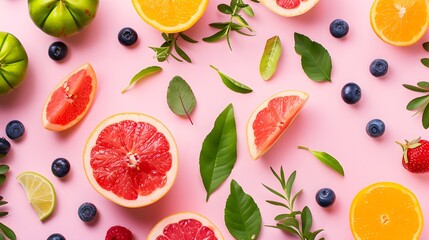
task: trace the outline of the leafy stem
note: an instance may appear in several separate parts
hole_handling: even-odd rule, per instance
[[[4,236],[11,240],[16,240],[16,236],[14,232],[14,231],[4,224],[0,222],[0,238],[3,239],[4,239]],[[3,198],[4,197],[0,196],[0,206],[3,206],[7,204],[8,202],[3,200]],[[0,217],[4,217],[4,216],[8,215],[8,212],[6,211],[0,211]]]
[[[176,60],[180,62],[184,60],[189,63],[191,63],[192,62],[189,56],[179,47],[178,42],[179,38],[180,38],[187,42],[191,43],[195,43],[199,42],[195,40],[188,36],[182,32],[178,32],[180,33],[171,33],[167,34],[162,32],[162,36],[164,40],[164,43],[159,47],[150,47],[151,49],[155,51],[156,55],[155,56],[159,62],[163,62],[167,60],[169,56],[171,56]],[[173,55],[173,49],[178,55],[177,57],[174,53]]]
[[[423,81],[419,81],[416,86],[407,84],[403,84],[403,86],[407,89],[415,92],[424,93],[423,96],[418,97],[413,99],[407,104],[406,109],[412,111],[416,111],[416,114],[421,113],[422,113],[422,124],[425,129],[429,128],[429,93],[428,95],[429,89],[429,82]]]

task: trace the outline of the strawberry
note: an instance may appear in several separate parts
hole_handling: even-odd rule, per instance
[[[403,149],[403,154],[402,163],[405,169],[413,173],[422,173],[429,172],[429,141],[418,138],[410,142],[406,140],[405,144],[397,142]]]
[[[106,235],[105,240],[132,240],[133,238],[132,232],[128,229],[122,226],[120,226],[116,225],[118,226],[113,226],[107,231]]]

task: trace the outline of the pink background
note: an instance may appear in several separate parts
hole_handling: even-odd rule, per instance
[[[120,224],[132,230],[136,240],[143,240],[157,221],[170,214],[183,211],[199,212],[213,221],[223,233],[226,239],[232,239],[224,224],[223,213],[231,179],[237,180],[248,194],[252,195],[260,208],[265,225],[275,224],[274,216],[285,211],[266,203],[265,199],[277,199],[263,187],[262,182],[279,190],[279,186],[269,171],[270,166],[277,170],[283,166],[287,175],[297,169],[296,190],[305,189],[297,206],[308,205],[313,212],[314,222],[313,230],[324,227],[323,236],[330,240],[352,239],[349,224],[349,206],[355,194],[366,185],[381,181],[393,181],[404,185],[414,192],[420,201],[424,215],[428,216],[429,193],[427,186],[429,175],[414,175],[404,170],[401,164],[401,148],[393,141],[427,136],[427,131],[421,126],[420,115],[415,117],[405,107],[409,100],[420,95],[404,89],[400,84],[428,80],[428,69],[419,63],[420,58],[429,56],[420,45],[429,37],[410,47],[395,47],[382,42],[371,29],[369,15],[372,0],[356,1],[321,0],[316,7],[303,16],[292,18],[277,16],[260,4],[250,3],[257,15],[253,18],[246,18],[258,33],[254,38],[231,34],[233,52],[228,49],[226,42],[192,44],[181,42],[181,46],[193,60],[192,64],[173,61],[160,63],[153,58],[154,52],[147,46],[159,46],[162,42],[161,34],[141,20],[133,8],[131,1],[101,1],[95,21],[79,34],[62,40],[69,46],[69,54],[63,62],[58,63],[51,60],[47,53],[48,46],[57,39],[46,35],[33,24],[28,13],[27,1],[3,0],[0,4],[0,30],[12,33],[20,39],[27,51],[30,63],[26,80],[21,87],[9,95],[0,97],[0,128],[3,129],[10,120],[19,119],[26,125],[25,137],[18,142],[11,141],[12,151],[3,161],[12,167],[1,193],[10,204],[5,207],[11,214],[0,220],[15,230],[19,239],[45,239],[53,232],[60,232],[68,239],[103,239],[109,226]],[[86,179],[82,164],[82,155],[85,142],[90,133],[99,122],[110,115],[127,111],[135,111],[152,115],[164,122],[175,137],[180,154],[180,167],[175,185],[164,198],[152,205],[139,209],[128,209],[115,205],[95,192]],[[46,131],[41,125],[41,112],[45,99],[56,84],[75,68],[86,62],[93,64],[99,84],[95,101],[87,116],[71,130],[60,133]],[[310,97],[302,112],[280,141],[260,160],[252,161],[248,152],[245,134],[247,119],[259,103],[276,92],[289,89],[299,89],[309,93]],[[202,142],[211,129],[217,116],[230,102],[234,105],[238,136],[238,159],[230,177],[206,202],[205,193],[199,172],[198,158]],[[316,83],[307,78],[300,65],[300,57],[294,51],[293,32],[302,33],[324,45],[330,53],[333,61],[332,83]],[[39,172],[51,180],[57,192],[57,208],[51,217],[42,223],[27,202],[25,195],[15,178],[20,173],[27,170]],[[196,96],[197,106],[192,115],[194,125],[172,113],[165,102],[168,83],[176,75],[180,75],[190,84]],[[283,51],[276,74],[270,81],[263,81],[259,75],[259,62],[266,40],[277,34],[282,40]],[[211,1],[203,17],[187,34],[198,40],[215,32],[208,23],[228,20],[216,10],[217,4],[228,1]],[[323,165],[308,152],[296,149],[299,144],[331,153],[343,164],[346,176],[342,177]],[[252,93],[244,95],[233,92],[225,87],[210,64],[254,89]],[[120,93],[135,73],[150,65],[163,66],[163,72],[141,82],[124,94]],[[348,82],[356,82],[361,86],[363,94],[361,101],[353,106],[345,104],[340,97],[341,88]],[[315,192],[322,187],[331,187],[338,195],[335,205],[329,209],[321,209],[314,200]],[[83,223],[77,216],[78,206],[85,201],[93,202],[98,208],[99,218],[92,224]],[[126,25],[134,28],[139,33],[139,43],[128,49],[117,42],[117,32]],[[59,156],[70,160],[72,167],[69,176],[61,180],[53,176],[50,170],[51,162]],[[371,139],[365,132],[366,123],[373,118],[381,118],[386,124],[386,134],[379,139]],[[329,24],[336,18],[346,19],[350,26],[350,33],[343,39],[334,39],[329,32]],[[369,74],[368,67],[374,58],[385,58],[389,63],[389,72],[385,77],[377,79]],[[259,239],[293,238],[276,229],[263,227]],[[429,239],[429,231],[427,222],[421,239]]]

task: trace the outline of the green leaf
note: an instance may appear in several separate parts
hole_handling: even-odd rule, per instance
[[[422,44],[423,48],[428,52],[429,52],[429,42],[426,42]]]
[[[138,81],[149,76],[159,72],[162,71],[162,68],[158,66],[151,66],[142,70],[135,75],[131,80],[129,84],[126,88],[122,90],[122,93],[125,93],[131,85],[132,85]]]
[[[193,39],[182,32],[180,32],[178,33],[181,38],[186,41],[190,43],[197,43],[198,41]]]
[[[0,217],[2,217],[8,215],[8,212],[0,212]]]
[[[202,39],[204,40],[202,41],[209,42],[215,42],[220,40],[226,37],[229,31],[229,27],[228,26],[210,36]]]
[[[192,125],[193,123],[191,119],[190,116],[196,104],[196,100],[194,94],[192,90],[186,81],[179,76],[175,76],[170,82],[168,87],[167,94],[167,102],[169,107],[172,112],[180,116],[186,116],[190,121]]]
[[[0,233],[0,240],[5,240],[7,239],[3,236],[4,235]]]
[[[294,229],[298,229],[299,228],[299,224],[298,220],[294,217],[292,218],[290,218],[282,220],[283,221],[281,223],[285,226],[290,226],[296,228]]]
[[[314,240],[319,233],[323,231],[323,229],[318,229],[320,230],[317,230],[311,233],[311,235],[309,239],[310,240]]]
[[[295,229],[289,226],[284,225],[280,223],[279,223],[275,226],[269,226],[267,227],[271,227],[275,228],[289,232],[298,236],[300,236],[299,232]]]
[[[428,103],[429,99],[429,95],[424,95],[426,96],[418,97],[413,99],[407,104],[406,109],[409,110],[414,110],[419,108],[424,105]]]
[[[287,200],[285,196],[277,191],[269,187],[264,184],[262,184],[265,188],[274,194],[283,199]]]
[[[424,128],[427,129],[429,128],[429,103],[424,109],[422,117],[422,123]]]
[[[293,207],[297,199],[302,193],[303,189],[300,190],[300,191],[296,193],[291,202],[291,207],[293,210]]]
[[[429,68],[429,58],[422,58],[421,61],[421,63],[425,66]]]
[[[309,151],[311,153],[318,159],[323,163],[340,174],[340,175],[344,176],[344,171],[340,163],[333,157],[329,154],[325,152],[315,151],[303,146],[300,146],[297,148]]]
[[[2,174],[0,174],[0,185],[4,184],[4,183],[6,180],[6,175]]]
[[[159,62],[164,62],[166,60],[170,53],[170,47],[168,46],[164,46],[160,47],[148,47],[155,51],[156,55],[155,57],[156,57]]]
[[[213,69],[217,71],[217,72],[221,78],[221,79],[226,86],[233,91],[240,93],[249,93],[253,91],[251,88],[235,80],[221,72],[217,68],[212,65],[209,66],[213,68]]]
[[[0,174],[4,174],[8,172],[10,168],[8,167],[10,166],[2,164],[1,166],[0,164]]]
[[[266,200],[267,203],[271,204],[271,205],[284,207],[290,210],[291,210],[290,207],[283,203],[275,201],[270,200]]]
[[[5,225],[1,223],[0,224],[0,228],[1,230],[4,234],[7,237],[11,240],[16,240],[16,236],[12,229],[11,229]]]
[[[299,215],[301,213],[299,212],[291,212],[293,213],[285,214],[280,214],[275,217],[276,222],[277,221],[281,221],[283,220],[292,218],[293,219],[297,216],[295,215]]]
[[[253,30],[244,18],[239,15],[234,15],[233,17],[239,25],[246,28],[250,31],[254,31]]]
[[[261,75],[261,77],[265,80],[269,80],[275,72],[277,67],[278,61],[281,55],[282,49],[282,48],[279,36],[275,36],[267,40],[263,54],[260,63],[259,71]]]
[[[232,180],[230,186],[230,194],[227,199],[225,210],[225,224],[228,230],[235,239],[257,239],[261,229],[262,221],[261,214],[259,209],[256,203],[251,196],[245,193],[240,185],[234,180]]]
[[[310,230],[312,225],[312,215],[310,210],[306,205],[302,211],[301,217],[302,231],[304,234],[311,231]]]
[[[248,6],[242,8],[243,12],[248,16],[250,17],[254,17],[254,12],[252,8],[251,9],[250,5],[246,5]]]
[[[179,56],[183,58],[183,59],[189,63],[193,63],[192,62],[190,58],[177,44],[177,42],[175,42],[174,45],[175,50]]]
[[[233,11],[229,5],[225,4],[219,4],[217,7],[218,11],[225,14],[230,15],[234,12]]]
[[[429,92],[429,89],[424,89],[411,85],[407,84],[403,84],[404,87],[409,90],[417,92]]]
[[[212,193],[227,179],[231,172],[236,161],[237,155],[237,139],[236,124],[234,114],[233,105],[229,104],[217,118],[211,131],[204,140],[199,158],[200,172],[205,189],[207,193],[206,202]]]
[[[320,44],[312,40],[306,36],[298,33],[294,33],[295,43],[295,50],[297,54],[301,55],[301,64],[304,71],[309,78],[314,81],[318,82],[327,81],[331,81],[331,76],[332,66],[331,57],[326,49]]]
[[[294,171],[289,177],[287,181],[286,187],[285,188],[286,192],[286,196],[289,201],[290,198],[292,189],[294,181],[295,181],[296,175],[296,171]]]
[[[429,88],[429,82],[423,81],[421,81],[417,83],[417,86],[423,88]]]
[[[222,22],[217,22],[213,23],[210,23],[209,26],[210,26],[217,29],[223,29],[227,27],[228,25],[228,23]]]

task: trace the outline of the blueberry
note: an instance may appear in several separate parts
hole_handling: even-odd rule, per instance
[[[361,98],[362,93],[361,92],[361,88],[355,83],[348,83],[342,88],[341,92],[341,96],[345,103],[346,102],[348,104],[354,104],[358,102]]]
[[[341,19],[335,19],[330,25],[330,32],[333,37],[337,38],[341,38],[345,36],[346,36],[349,31],[349,27],[348,23]]]
[[[61,178],[65,176],[69,173],[70,169],[70,164],[68,160],[64,158],[57,158],[52,162],[51,169],[52,173],[57,177]]]
[[[6,126],[6,134],[10,139],[14,140],[18,139],[24,135],[25,129],[24,125],[19,121],[17,120],[11,120]]]
[[[383,135],[385,131],[385,125],[383,121],[379,119],[374,119],[370,121],[369,121],[366,126],[366,131],[369,136],[375,138],[379,137]]]
[[[82,204],[81,205],[78,210],[78,215],[81,220],[85,222],[88,222],[94,219],[97,213],[97,209],[95,205],[91,203],[87,202],[86,202]]]
[[[0,138],[0,158],[5,156],[6,155],[7,155],[10,150],[11,146],[9,142],[4,138]]]
[[[58,41],[53,43],[49,46],[48,53],[49,57],[53,60],[55,61],[59,61],[63,59],[67,56],[68,52],[68,48],[66,44],[64,42]]]
[[[66,238],[62,235],[58,233],[53,233],[55,234],[51,234],[47,239],[48,240],[66,240]]]
[[[121,44],[125,46],[130,46],[137,42],[138,36],[137,32],[133,29],[128,27],[124,27],[126,28],[121,29],[119,33],[118,34],[118,39]]]
[[[321,188],[316,194],[316,201],[320,206],[325,208],[329,207],[333,205],[336,199],[336,196],[333,190],[329,188]]]
[[[382,59],[376,59],[372,61],[369,68],[371,74],[376,77],[380,77],[385,75],[387,73],[388,69],[388,64],[386,60]]]

